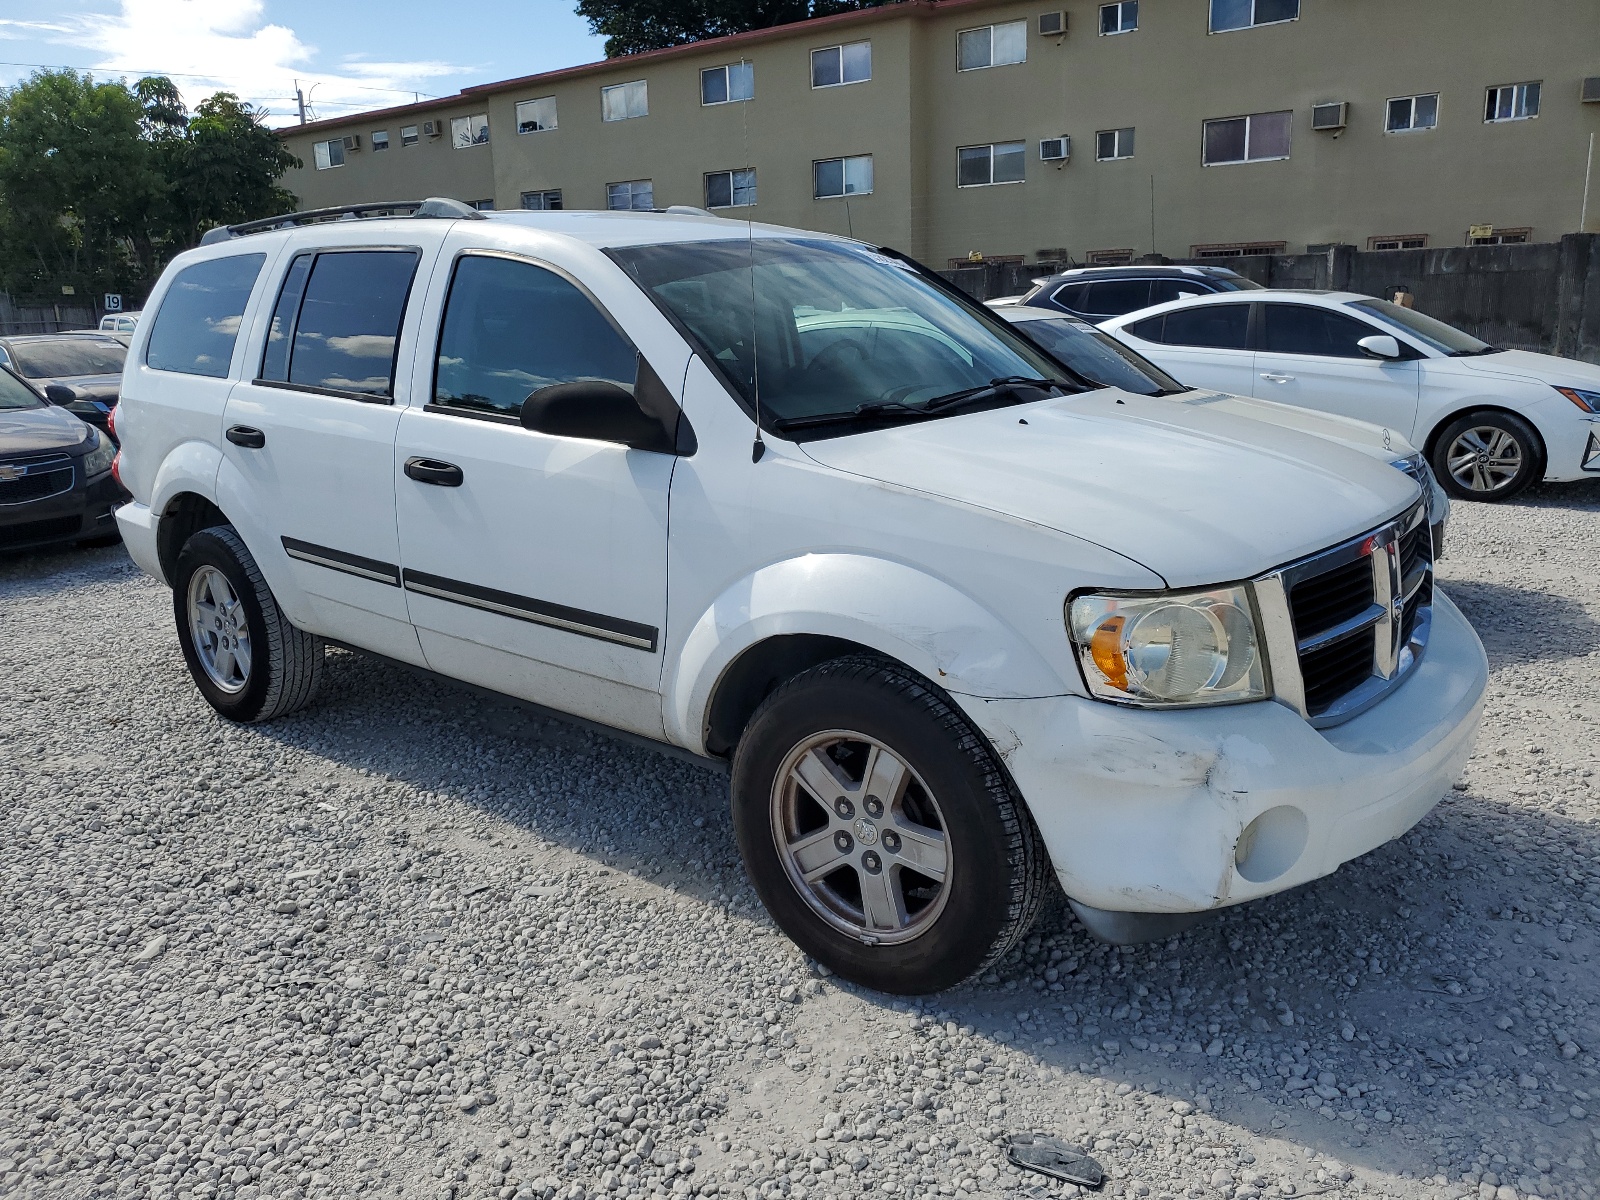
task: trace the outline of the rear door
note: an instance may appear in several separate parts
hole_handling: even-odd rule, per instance
[[[400,581],[393,470],[394,443],[408,372],[396,368],[413,353],[417,320],[408,314],[408,299],[425,283],[442,236],[433,223],[418,222],[401,244],[357,237],[299,249],[287,260],[256,370],[229,397],[224,420],[224,453],[252,501],[244,518],[254,527],[245,537],[256,553],[277,555],[310,600],[313,632],[407,661],[422,662]]]
[[[1184,385],[1244,395],[1253,394],[1254,352],[1249,348],[1250,302],[1225,301],[1193,305],[1131,323],[1117,331],[1116,336],[1156,363]]]
[[[1410,439],[1418,406],[1419,368],[1417,360],[1389,361],[1368,356],[1357,344],[1362,338],[1387,332],[1354,317],[1320,306],[1292,303],[1261,302],[1260,307],[1254,386],[1254,396],[1354,418],[1397,430]]]

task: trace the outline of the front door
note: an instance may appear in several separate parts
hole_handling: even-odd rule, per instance
[[[1391,361],[1372,357],[1358,347],[1359,339],[1386,332],[1351,316],[1322,307],[1290,303],[1263,303],[1255,364],[1254,396],[1363,420],[1398,431],[1408,439],[1412,436],[1418,405],[1419,369],[1416,360]]]
[[[643,366],[637,349],[589,294],[556,268],[502,252],[465,252],[456,259],[439,329],[432,400],[402,414],[393,465],[406,596],[429,667],[445,674],[578,715],[660,738],[661,633],[665,625],[668,493],[676,458],[614,444],[534,433],[520,426],[519,412],[528,394],[549,384],[601,378],[632,390]]]

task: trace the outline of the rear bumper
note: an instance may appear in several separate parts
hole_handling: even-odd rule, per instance
[[[1075,697],[1008,701],[957,699],[992,740],[1027,802],[1069,898],[1112,913],[1179,913],[1208,911],[1282,891],[1331,873],[1343,864],[1405,833],[1431,809],[1465,765],[1481,716],[1488,664],[1476,635],[1455,606],[1442,596],[1436,602],[1428,653],[1408,680],[1370,710],[1343,724],[1320,732],[1291,710],[1275,702],[1168,712],[1134,710]]]
[[[166,582],[160,561],[157,546],[158,518],[148,506],[132,500],[115,511],[115,518],[125,546],[133,561],[144,571],[160,582]]]

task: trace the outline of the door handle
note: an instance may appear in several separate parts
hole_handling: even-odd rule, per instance
[[[1291,375],[1272,373],[1262,373],[1261,378],[1268,381],[1278,383],[1283,383],[1292,382],[1295,377]]]
[[[265,434],[260,430],[252,427],[241,425],[236,425],[227,429],[225,435],[228,441],[243,448],[258,449],[263,448],[265,444]]]
[[[406,476],[418,482],[447,487],[460,487],[464,481],[464,474],[459,466],[441,461],[418,457],[413,457],[406,460],[404,470]]]

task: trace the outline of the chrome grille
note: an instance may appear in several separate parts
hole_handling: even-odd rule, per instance
[[[0,505],[13,505],[44,499],[70,490],[74,483],[75,473],[71,457],[64,454],[51,453],[9,457],[0,460]]]

